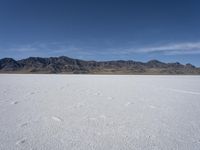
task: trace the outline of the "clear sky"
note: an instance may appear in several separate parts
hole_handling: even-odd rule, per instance
[[[182,63],[191,63],[200,67],[200,0],[0,0],[0,58],[7,57],[11,57],[18,59],[34,56],[44,57],[65,55],[66,56],[88,60],[114,60],[119,59],[128,60],[147,61],[151,59],[157,59],[166,62],[174,62],[178,61]]]

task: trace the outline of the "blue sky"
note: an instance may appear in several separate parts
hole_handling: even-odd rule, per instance
[[[147,61],[153,59],[157,59],[166,62],[174,62],[178,61],[182,63],[191,63],[200,67],[200,1],[196,0],[120,0],[0,0],[0,58],[7,57],[11,57],[18,59],[34,56],[44,57],[65,55],[66,56],[88,60],[112,60],[121,59],[128,60]]]

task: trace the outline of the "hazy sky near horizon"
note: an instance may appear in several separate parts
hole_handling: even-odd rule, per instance
[[[151,59],[156,59],[167,62],[174,62],[178,61],[182,63],[191,63],[200,67],[200,0],[0,0],[0,58],[7,57],[11,57],[19,59],[31,56],[47,57],[52,56],[59,56],[63,55],[76,58],[88,60],[114,60],[118,59],[143,61],[147,61]]]

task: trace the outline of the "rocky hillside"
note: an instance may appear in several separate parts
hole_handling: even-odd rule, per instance
[[[83,73],[88,74],[195,74],[200,74],[200,69],[190,64],[183,65],[179,63],[164,63],[157,60],[152,60],[146,63],[133,61],[132,60],[126,61],[121,60],[115,61],[87,61],[76,59],[69,58],[69,57],[62,56],[60,57],[41,58],[39,57],[30,57],[26,59],[19,60],[17,61],[11,58],[6,58],[0,59],[0,73],[58,73],[75,74],[79,74]]]

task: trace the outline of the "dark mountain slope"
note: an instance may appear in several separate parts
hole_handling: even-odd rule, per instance
[[[195,74],[200,74],[200,69],[190,64],[183,65],[177,62],[175,63],[164,63],[157,60],[152,60],[146,63],[138,62],[130,60],[128,61],[121,60],[115,61],[86,61],[77,59],[73,59],[65,56],[59,57],[42,58],[38,57],[30,57],[26,59],[19,60],[17,61],[11,58],[6,58],[0,59],[0,73],[60,73],[77,74],[81,73],[96,74],[192,74],[197,75]]]

